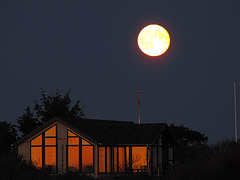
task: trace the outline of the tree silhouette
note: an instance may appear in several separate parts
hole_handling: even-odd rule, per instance
[[[172,123],[169,127],[172,132],[175,136],[178,141],[181,145],[205,145],[207,143],[208,139],[208,137],[201,133],[197,131],[188,129],[187,127],[181,126],[174,126]]]
[[[80,107],[80,100],[78,100],[71,108],[71,103],[70,94],[71,90],[70,90],[63,95],[62,96],[59,90],[57,90],[55,94],[50,95],[46,95],[46,92],[43,90],[41,90],[41,97],[39,102],[35,100],[35,105],[34,109],[36,112],[37,117],[40,118],[43,123],[47,122],[47,121],[56,116],[68,117],[79,118],[85,118],[84,112],[83,111],[84,107]]]
[[[62,95],[60,91],[56,90],[55,94],[47,95],[46,93],[42,88],[41,91],[41,98],[38,100],[33,102],[35,103],[32,113],[29,106],[25,109],[26,112],[21,116],[17,119],[17,121],[19,125],[19,129],[23,134],[24,135],[36,128],[43,123],[44,123],[56,116],[64,117],[81,118],[85,118],[85,115],[83,111],[84,107],[84,106],[80,107],[80,100],[78,100],[72,107],[71,104],[72,102],[70,98],[70,94],[71,90],[67,91],[66,93]]]
[[[18,130],[24,134],[22,135],[25,135],[33,130],[41,124],[37,119],[38,118],[34,118],[34,114],[30,111],[30,107],[29,106],[25,109],[25,113],[17,119],[17,121],[19,125]]]
[[[9,152],[11,148],[11,144],[16,141],[17,133],[17,132],[13,125],[4,121],[2,122],[0,122],[0,154],[4,154]]]

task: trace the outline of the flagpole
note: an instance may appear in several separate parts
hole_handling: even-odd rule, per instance
[[[140,89],[138,89],[137,93],[138,107],[138,124],[140,124]]]
[[[234,79],[234,109],[235,123],[235,141],[237,144],[237,119],[236,104],[236,82]]]

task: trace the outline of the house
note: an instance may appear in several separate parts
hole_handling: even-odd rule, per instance
[[[163,123],[151,124],[136,124],[132,122],[120,121],[99,120],[87,119],[79,119],[55,117],[22,138],[15,143],[18,150],[18,154],[22,156],[25,160],[30,161],[38,168],[42,168],[50,166],[55,173],[79,172],[86,173],[98,177],[108,174],[120,174],[140,172],[154,175],[160,175],[173,170],[174,164],[174,147],[177,143],[175,139],[169,130],[167,124]]]

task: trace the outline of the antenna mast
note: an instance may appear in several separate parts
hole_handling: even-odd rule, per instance
[[[235,141],[237,144],[237,118],[236,105],[237,101],[236,103],[236,82],[234,79],[234,108],[235,122]]]
[[[140,89],[138,89],[137,93],[138,107],[138,124],[140,124]]]

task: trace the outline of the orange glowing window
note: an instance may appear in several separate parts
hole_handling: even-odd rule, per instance
[[[31,147],[31,159],[32,163],[38,168],[41,168],[42,166],[42,147]]]
[[[107,147],[107,173],[110,173],[111,171],[111,151],[110,147]]]
[[[53,127],[46,131],[45,133],[45,137],[52,137],[56,136],[56,126],[53,126]]]
[[[129,166],[129,147],[126,147],[126,164],[128,168]]]
[[[82,145],[92,145],[86,141],[82,139]]]
[[[119,147],[118,150],[118,154],[119,166],[119,170],[120,172],[124,172],[125,170],[125,160],[124,147]]]
[[[79,145],[79,138],[77,137],[69,137],[68,140],[68,145]]]
[[[99,172],[105,172],[105,147],[99,147]]]
[[[56,145],[56,138],[45,138],[45,145]]]
[[[45,147],[45,165],[51,166],[55,166],[56,164],[56,147]]]
[[[68,169],[71,171],[78,171],[79,169],[79,146],[69,146],[68,149]]]
[[[115,147],[114,148],[114,171],[116,174],[118,170],[117,167],[117,162],[118,164],[117,157],[118,157],[117,150],[119,148]]]
[[[76,137],[78,136],[70,131],[68,131],[68,136],[71,137]]]
[[[132,147],[132,169],[143,170],[143,171],[146,170],[147,164],[147,147]]]
[[[71,171],[94,172],[93,171],[93,146],[89,143],[86,141],[82,139],[74,133],[68,130],[67,132],[68,134],[68,170]],[[80,168],[81,166],[81,170]]]
[[[41,146],[42,144],[42,135],[37,136],[35,139],[34,138],[31,142],[31,145],[34,146]]]
[[[31,141],[31,160],[34,165],[38,168],[45,166],[56,166],[56,125],[41,134]],[[43,140],[43,135],[45,135],[44,141]],[[43,141],[44,142],[46,143],[44,145]],[[56,167],[55,170],[52,171],[56,171]],[[45,156],[42,155],[44,154]],[[43,163],[44,161],[44,165]]]
[[[93,172],[93,146],[82,146],[82,171],[85,172]]]

